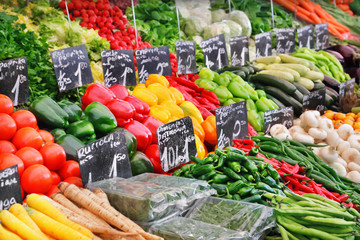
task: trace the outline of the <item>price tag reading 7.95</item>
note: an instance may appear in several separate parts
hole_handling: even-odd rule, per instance
[[[190,161],[190,156],[196,156],[197,153],[195,139],[192,121],[190,117],[186,117],[166,124],[161,126],[157,130],[157,137],[159,149],[161,165],[162,169],[166,172],[179,166]]]
[[[215,110],[216,118],[217,137],[218,143],[218,147],[221,148],[228,146],[232,143],[234,139],[245,139],[248,135],[248,126],[246,105],[246,101],[241,101],[243,102],[236,103],[218,108]]]
[[[215,36],[208,39],[204,40],[200,43],[200,47],[202,48],[204,56],[205,62],[206,67],[212,69],[210,70],[215,70],[220,69],[229,64],[228,56],[226,48],[226,44],[224,34],[220,34],[220,35]]]

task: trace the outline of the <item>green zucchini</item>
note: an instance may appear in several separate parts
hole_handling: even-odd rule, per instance
[[[281,58],[278,56],[269,56],[265,57],[260,57],[255,60],[256,63],[270,64],[275,63],[279,63],[281,62]]]
[[[300,74],[296,71],[290,68],[286,67],[286,65],[282,64],[270,64],[265,67],[266,70],[275,70],[285,72],[292,74],[295,80],[299,78],[300,76]]]
[[[256,83],[258,83],[269,86],[273,86],[282,90],[286,93],[289,94],[293,93],[296,91],[296,87],[291,83],[287,81],[277,77],[271,75],[258,73],[260,74],[253,75],[250,77],[250,81]]]
[[[267,86],[265,89],[265,92],[273,96],[283,103],[286,106],[292,106],[294,109],[294,113],[298,116],[300,116],[302,112],[302,104],[292,97],[288,95],[283,91],[277,88],[271,86]]]
[[[309,61],[304,59],[291,56],[284,54],[279,54],[279,58],[280,57],[282,62],[286,63],[290,63],[299,64],[303,65],[307,67],[310,67],[310,65]]]
[[[314,81],[314,86],[313,90],[318,90],[326,88],[325,87],[325,85],[320,81]]]
[[[303,94],[298,90],[297,90],[292,94],[291,95],[291,96],[301,103],[303,102]]]
[[[307,67],[303,65],[299,64],[286,63],[285,65],[284,63],[284,66],[292,69],[298,72],[301,76],[305,76],[308,71],[309,71],[311,70]]]
[[[296,82],[293,83],[294,85],[297,89],[298,90],[304,95],[306,95],[310,93],[310,91],[308,91],[305,87],[300,84]]]
[[[271,99],[272,101],[276,103],[276,104],[279,108],[283,108],[286,107],[284,104],[277,99],[271,95],[267,93],[267,95],[266,93],[267,98]]]

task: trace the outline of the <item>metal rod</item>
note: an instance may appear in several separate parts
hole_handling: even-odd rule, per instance
[[[229,21],[231,18],[231,0],[228,0],[229,10]]]
[[[67,0],[65,0],[65,3],[67,14],[69,25],[71,28],[71,20],[69,14],[68,5],[67,4]]]
[[[274,0],[269,1],[271,2],[271,8],[272,20],[272,24],[274,30],[275,27],[274,16],[273,1]]]
[[[179,39],[180,41],[181,39],[181,33],[180,26],[179,11],[177,5],[176,7],[177,21],[178,25]],[[175,3],[176,5],[176,0]]]
[[[136,41],[136,45],[137,49],[139,47],[138,44],[138,35],[136,23],[135,11],[134,6],[134,2],[135,1],[131,0],[132,6],[133,17],[135,32]]]

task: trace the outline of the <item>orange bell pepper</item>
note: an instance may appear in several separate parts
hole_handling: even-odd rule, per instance
[[[201,127],[202,126],[205,133],[205,141],[212,145],[216,145],[217,144],[217,140],[216,123],[216,117],[214,116],[210,116],[206,118],[206,120],[201,123]]]
[[[146,87],[150,86],[149,85],[154,83],[158,83],[168,88],[169,87],[169,83],[167,79],[163,76],[158,74],[150,74],[148,77],[148,78],[145,83]]]
[[[194,132],[194,134],[198,136],[202,143],[203,141],[204,143],[205,137],[205,133],[203,128],[199,122],[194,117],[190,116],[190,117],[192,120]]]
[[[207,151],[205,146],[198,136],[195,133],[195,140],[197,151],[197,157],[201,159],[202,159],[207,155]]]

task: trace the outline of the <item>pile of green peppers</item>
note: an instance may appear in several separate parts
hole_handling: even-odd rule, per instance
[[[243,70],[227,68],[228,70],[221,73],[214,72],[206,68],[202,69],[199,74],[199,78],[194,82],[200,87],[215,93],[223,106],[232,104],[243,101],[246,101],[247,107],[248,122],[254,127],[257,132],[264,132],[264,112],[270,110],[277,109],[278,107],[276,103],[266,97],[266,93],[262,90],[255,90],[249,83],[244,80],[252,73],[249,69],[254,69],[251,67],[242,67]]]
[[[284,184],[280,182],[280,177],[276,170],[269,164],[264,161],[263,158],[256,157],[259,149],[253,148],[247,157],[242,150],[232,147],[227,147],[222,150],[216,149],[214,154],[209,154],[205,159],[200,159],[192,156],[191,159],[194,162],[183,166],[174,172],[172,176],[178,176],[190,178],[194,178],[207,181],[213,188],[217,190],[218,197],[249,202],[254,202],[267,205],[262,195],[266,193],[271,193],[285,196],[283,190]]]

